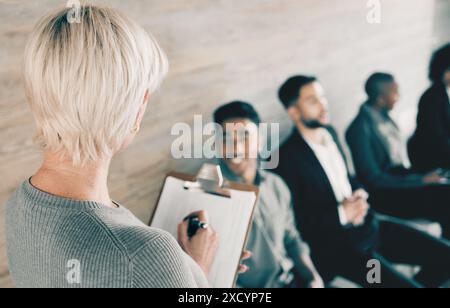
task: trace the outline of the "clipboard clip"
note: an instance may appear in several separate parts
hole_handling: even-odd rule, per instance
[[[225,182],[222,171],[219,165],[209,164],[204,164],[201,168],[196,177],[196,181],[192,182],[186,181],[184,187],[187,190],[196,190],[222,197],[231,198],[231,194],[229,190],[225,189]]]

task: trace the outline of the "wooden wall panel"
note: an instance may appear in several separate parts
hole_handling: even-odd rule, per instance
[[[90,2],[105,4],[116,7],[129,14],[154,33],[168,53],[171,61],[171,72],[163,87],[156,96],[146,116],[141,134],[131,148],[118,156],[113,165],[110,180],[111,191],[115,199],[128,207],[143,221],[149,220],[164,174],[172,169],[194,170],[199,162],[173,161],[170,157],[170,145],[174,138],[170,134],[172,124],[179,122],[192,122],[194,114],[204,114],[208,119],[212,110],[223,102],[235,99],[241,99],[253,102],[266,120],[281,122],[284,136],[289,131],[290,124],[276,97],[277,87],[289,76],[296,73],[318,74],[327,89],[335,124],[342,132],[357,111],[359,103],[364,99],[362,83],[373,70],[387,70],[396,74],[402,84],[403,100],[396,115],[407,134],[413,129],[418,97],[427,85],[426,76],[427,62],[432,48],[449,39],[448,14],[449,2],[444,0],[382,0],[382,24],[372,26],[366,22],[366,0],[185,0],[107,0]],[[8,197],[19,184],[33,173],[39,165],[40,151],[33,146],[32,137],[34,128],[32,118],[26,104],[20,79],[21,55],[28,35],[34,23],[45,12],[66,2],[59,0],[26,1],[22,0],[0,0],[0,272],[0,286],[12,286],[8,276],[5,248],[3,209]]]

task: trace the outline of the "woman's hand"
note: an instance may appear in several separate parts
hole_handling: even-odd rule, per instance
[[[251,258],[252,256],[252,252],[248,251],[244,251],[242,254],[241,258],[241,262],[245,261],[246,260]],[[249,271],[250,268],[247,266],[243,264],[240,264],[239,267],[238,272],[239,274],[243,274]]]
[[[181,246],[184,251],[193,258],[193,259],[202,269],[207,276],[208,276],[215,258],[219,245],[219,236],[210,225],[207,229],[199,229],[195,235],[190,240],[188,234],[189,220],[186,220],[178,225],[178,239]],[[209,224],[208,214],[204,211],[201,211],[190,214],[189,216],[194,216],[198,217],[200,221]],[[241,258],[241,262],[242,262],[252,257],[252,253],[248,251],[243,251]],[[241,274],[246,273],[249,269],[249,267],[243,264],[239,264],[238,273]]]
[[[186,220],[178,225],[178,239],[181,246],[186,253],[191,256],[194,261],[199,265],[207,276],[208,276],[215,258],[219,245],[219,239],[218,235],[210,225],[205,229],[199,229],[193,238],[189,238],[188,233],[189,221]],[[209,224],[209,220],[206,211],[200,211],[189,215],[198,217],[200,221]]]

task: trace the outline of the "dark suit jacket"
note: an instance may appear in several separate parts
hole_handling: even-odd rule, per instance
[[[365,225],[359,228],[350,227],[343,227],[340,222],[338,211],[339,204],[335,196],[333,189],[324,169],[312,150],[296,129],[293,134],[280,149],[280,166],[275,170],[287,183],[292,193],[295,213],[299,229],[304,235],[305,240],[310,244],[313,258],[323,276],[333,277],[334,270],[338,265],[335,256],[339,254],[350,252],[365,253],[372,251],[377,243],[377,222],[370,214]],[[334,130],[329,130],[339,147],[340,143]],[[360,187],[358,182],[349,177],[355,190]]]
[[[400,166],[393,166],[391,160],[390,154],[386,144],[382,141],[382,137],[376,128],[376,124],[363,106],[358,115],[352,123],[347,131],[347,141],[352,153],[353,160],[358,178],[371,192],[376,191],[380,189],[421,187],[423,185],[422,180],[422,176],[413,174],[408,170]]]
[[[409,153],[414,168],[422,172],[426,172],[438,168],[443,168],[450,169],[450,107],[449,98],[446,89],[443,85],[435,85],[426,91],[420,101],[418,118],[417,122],[418,126],[414,136],[411,140],[409,146]]]

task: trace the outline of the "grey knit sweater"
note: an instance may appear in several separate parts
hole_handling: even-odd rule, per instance
[[[185,288],[208,287],[207,280],[198,265],[187,255],[182,250],[175,239],[169,234],[163,231],[147,227],[123,207],[113,209],[94,202],[81,202],[51,195],[34,188],[28,181],[23,183],[8,202],[6,220],[8,257],[11,274],[17,287],[70,288]]]

